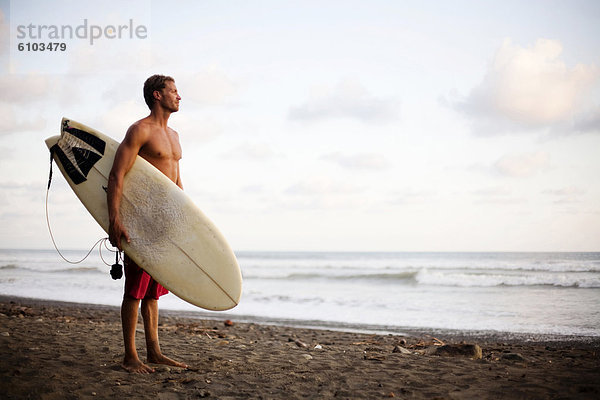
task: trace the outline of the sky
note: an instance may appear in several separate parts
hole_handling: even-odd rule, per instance
[[[278,1],[68,1],[0,0],[0,248],[52,248],[44,210],[50,158],[43,139],[58,134],[61,117],[68,117],[121,140],[129,126],[149,113],[142,96],[143,81],[155,72],[173,76],[182,99],[179,112],[172,114],[168,124],[179,133],[183,149],[181,173],[185,191],[221,230],[235,250],[332,251],[600,251],[600,3],[596,1]],[[85,249],[105,235],[79,202],[61,175],[55,172],[48,199],[49,219],[59,249]],[[64,43],[66,50],[33,51],[32,45],[46,42]]]

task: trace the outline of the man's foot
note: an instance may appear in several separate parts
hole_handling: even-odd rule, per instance
[[[138,359],[131,360],[123,360],[122,367],[130,373],[134,373],[147,374],[155,372],[155,370],[147,365],[143,363]]]
[[[164,364],[162,365],[172,366],[180,368],[189,368],[186,364],[173,360],[161,354],[156,356],[148,357],[148,361],[149,363],[158,364]]]

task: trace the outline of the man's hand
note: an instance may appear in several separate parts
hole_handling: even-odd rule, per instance
[[[116,247],[123,252],[121,241],[123,237],[127,241],[125,242],[130,243],[130,238],[125,228],[119,219],[114,219],[116,220],[111,221],[109,227],[109,240],[112,246]]]

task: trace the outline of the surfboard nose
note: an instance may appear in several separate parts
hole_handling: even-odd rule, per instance
[[[46,139],[45,142],[48,148],[49,149],[50,149],[58,142],[61,137],[60,135],[55,135],[57,136],[53,136]]]

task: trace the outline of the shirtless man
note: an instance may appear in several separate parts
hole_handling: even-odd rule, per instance
[[[132,166],[138,154],[161,171],[182,189],[179,165],[182,153],[177,132],[167,126],[168,119],[172,113],[178,111],[180,98],[173,78],[160,75],[154,75],[146,80],[144,87],[144,98],[150,110],[150,115],[136,122],[129,128],[123,141],[117,151],[112,169],[110,173],[107,193],[109,216],[109,237],[111,244],[122,250],[121,242],[124,238],[130,244],[130,238],[121,221],[119,212],[123,189],[123,179]],[[155,370],[142,362],[138,356],[135,343],[135,337],[140,301],[146,341],[148,363],[164,364],[186,369],[186,365],[164,356],[160,349],[158,337],[158,297],[169,292],[155,281],[145,272],[126,256],[125,261],[125,290],[121,311],[125,353],[122,367],[128,371],[138,373],[151,373]]]

